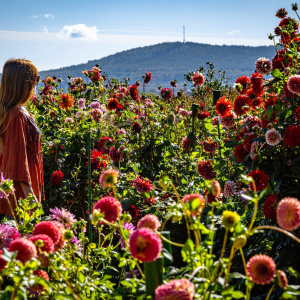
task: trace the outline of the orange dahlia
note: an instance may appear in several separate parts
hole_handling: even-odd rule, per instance
[[[216,111],[217,114],[221,117],[226,117],[231,115],[231,112],[233,108],[231,103],[230,100],[226,99],[226,97],[221,97],[217,102],[215,107]]]
[[[70,94],[66,93],[62,93],[59,98],[59,106],[60,108],[65,109],[72,108],[73,106],[74,101],[72,96]]]

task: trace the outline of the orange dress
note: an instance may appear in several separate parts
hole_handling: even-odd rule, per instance
[[[5,179],[12,179],[14,183],[15,193],[17,199],[21,198],[25,198],[20,182],[30,185],[36,197],[40,202],[42,197],[44,200],[43,181],[43,160],[41,146],[41,135],[33,116],[29,114],[23,105],[12,110],[7,117],[5,127],[6,129],[1,136],[3,140],[3,149],[0,154],[0,172],[2,172]],[[5,199],[0,199],[0,214],[12,215],[9,207]],[[12,208],[15,209],[15,202],[12,195],[9,197]]]

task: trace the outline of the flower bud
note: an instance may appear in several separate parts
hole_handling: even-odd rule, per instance
[[[50,261],[49,254],[46,252],[42,252],[38,254],[38,259],[43,267],[48,267],[50,263]]]
[[[130,223],[132,219],[132,216],[129,214],[124,214],[122,217],[123,222]]]
[[[44,246],[44,242],[41,240],[37,240],[35,243],[35,245],[39,248],[43,247]]]
[[[213,180],[211,184],[211,192],[214,197],[218,198],[220,196],[221,192],[221,187],[218,181],[217,180]]]
[[[278,285],[283,289],[285,289],[288,284],[287,276],[286,276],[285,272],[284,272],[281,270],[277,270],[276,276],[277,274]]]
[[[94,209],[92,214],[90,216],[91,222],[93,225],[97,224],[103,215],[100,211],[99,209]]]
[[[67,229],[66,231],[65,229],[64,236],[64,240],[68,241],[72,239],[74,236],[74,234],[71,230]]]
[[[233,244],[236,249],[239,249],[245,246],[247,242],[247,240],[246,236],[242,235],[240,236],[235,239]]]

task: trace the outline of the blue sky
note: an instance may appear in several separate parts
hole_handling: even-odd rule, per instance
[[[148,1],[124,0],[95,1],[61,0],[42,1],[30,0],[0,0],[0,70],[6,60],[13,57],[18,57],[30,59],[36,64],[39,70],[44,70],[83,63],[89,60],[98,59],[114,53],[133,48],[170,41],[182,41],[183,35],[183,26],[185,26],[186,41],[222,45],[248,45],[255,46],[273,44],[266,36],[273,31],[280,20],[274,16],[279,8],[285,7],[291,17],[297,18],[290,5],[296,1],[282,0],[195,0],[190,1],[168,0],[152,0]]]

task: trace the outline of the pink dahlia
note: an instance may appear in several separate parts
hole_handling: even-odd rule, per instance
[[[286,197],[281,200],[278,205],[276,214],[277,216],[277,221],[280,227],[286,230],[293,231],[291,230],[296,230],[300,225],[300,202],[297,198]]]
[[[156,260],[160,254],[162,249],[162,243],[160,238],[155,232],[148,228],[142,228],[136,230],[132,232],[129,238],[129,248],[131,253],[133,257],[143,262],[150,262]]]
[[[229,130],[230,129],[234,127],[235,125],[235,123],[234,118],[235,120],[237,116],[236,115],[232,110],[230,114],[231,115],[224,117],[220,117],[219,115],[218,119],[219,117],[219,123],[224,127]]]
[[[108,187],[112,187],[116,182],[117,184],[117,178],[119,174],[118,171],[117,171],[113,169],[111,169],[104,171],[101,175],[99,181],[100,186],[101,185],[103,189],[106,189]]]
[[[35,226],[32,233],[33,233],[33,235],[45,234],[49,236],[53,241],[54,244],[58,243],[61,237],[60,229],[58,227],[55,221],[42,221],[36,225]]]
[[[193,283],[186,279],[177,279],[173,280],[170,280],[168,283],[158,286],[155,291],[155,300],[191,300],[194,298],[195,292],[195,288]]]
[[[271,146],[275,146],[279,144],[281,140],[281,134],[275,129],[271,129],[266,132],[265,137],[267,144]]]
[[[194,86],[200,85],[199,86],[201,87],[203,84],[205,79],[203,75],[203,74],[198,71],[199,72],[195,73],[194,74],[192,77],[192,81]]]
[[[248,174],[248,177],[252,177],[255,183],[256,189],[257,191],[261,191],[266,188],[268,187],[269,178],[267,174],[264,172],[260,170],[254,170]],[[252,183],[250,183],[249,188],[250,186],[250,190],[254,190],[253,187]]]
[[[71,228],[76,221],[75,215],[74,215],[66,209],[65,208],[61,208],[55,207],[54,209],[50,209],[51,214],[50,216],[52,220],[55,220],[60,222],[67,228]]]
[[[201,176],[205,179],[207,180],[211,180],[215,178],[216,177],[216,173],[213,168],[210,160],[206,161],[205,160],[201,160],[198,164],[198,171]]]
[[[143,193],[149,192],[154,189],[154,186],[152,185],[150,180],[147,180],[142,177],[140,177],[139,174],[135,180],[133,180],[133,183],[138,192]]]
[[[56,186],[60,186],[63,179],[64,175],[59,169],[58,171],[54,171],[52,174],[50,179],[52,184]]]
[[[290,77],[287,82],[287,87],[290,92],[297,95],[300,95],[300,75],[294,75]]]
[[[30,240],[31,241],[35,244],[37,252],[38,254],[39,252],[39,248],[36,244],[36,242],[40,240],[41,241],[43,242],[43,245],[44,246],[40,247],[41,251],[50,252],[48,253],[53,253],[54,251],[54,245],[53,241],[48,235],[44,234],[39,234],[31,237]]]
[[[100,199],[95,205],[93,209],[99,209],[101,213],[105,214],[104,215],[104,219],[109,222],[114,222],[118,220],[122,213],[122,206],[120,202],[116,199],[113,197],[108,196]]]
[[[158,230],[158,229],[161,225],[160,221],[159,221],[158,217],[152,214],[147,214],[149,215],[146,215],[139,221],[137,225],[137,229],[145,228],[149,228],[153,230]]]
[[[291,125],[286,129],[286,130],[284,134],[284,144],[289,147],[292,148],[300,145],[300,129],[299,125],[295,124]]]
[[[190,194],[183,197],[182,201],[185,205],[186,208],[190,210],[192,215],[195,216],[201,214],[205,206],[205,199],[202,195],[198,194]],[[199,203],[198,206],[194,207],[193,208],[192,202],[196,199],[198,199]],[[188,205],[185,204],[187,203]]]
[[[262,75],[266,75],[266,74],[270,73],[271,69],[271,63],[268,58],[267,60],[265,57],[262,57],[258,59],[255,64],[256,72]]]
[[[11,242],[16,239],[20,237],[20,234],[16,228],[5,224],[1,224],[0,227],[0,249],[6,248],[7,250],[9,247]]]
[[[267,284],[271,282],[276,272],[276,266],[274,260],[270,257],[266,255],[263,255],[259,254],[261,255],[256,255],[254,256],[248,261],[247,266],[247,272],[249,277],[254,283],[258,284],[263,285]]]
[[[58,242],[55,245],[54,250],[57,251],[58,251],[65,246],[66,243],[64,239],[65,228],[63,224],[57,221],[52,221],[56,226],[59,230],[60,234],[60,238]]]
[[[261,143],[257,142],[253,142],[251,145],[250,152],[250,156],[252,160],[257,160],[258,158],[259,150],[260,152]]]
[[[20,261],[24,264],[28,261],[32,259],[33,257],[37,256],[37,252],[35,244],[31,241],[25,238],[20,238],[11,242],[9,249],[10,253],[11,252],[17,251],[17,255],[16,259]]]
[[[235,183],[235,182],[229,180],[229,181],[226,182],[224,186],[224,194],[225,198],[229,199],[233,197],[236,193],[237,187]]]

